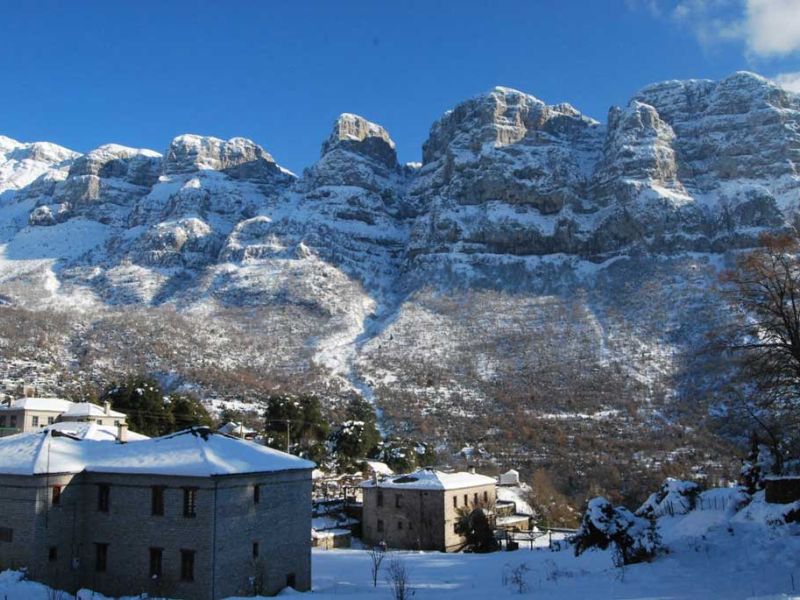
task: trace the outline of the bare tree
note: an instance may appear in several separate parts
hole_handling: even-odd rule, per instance
[[[387,570],[387,581],[392,591],[395,600],[407,600],[413,596],[414,592],[410,587],[409,574],[408,570],[403,560],[397,556],[393,556],[390,560]]]
[[[800,414],[800,244],[794,235],[771,236],[765,234],[761,239],[762,247],[740,257],[735,268],[723,275],[724,294],[729,303],[741,316],[732,332],[725,339],[725,346],[740,357],[745,387],[748,391],[748,414],[772,437],[777,426],[785,433],[795,431]],[[782,442],[784,447],[792,442],[787,439]]]
[[[381,546],[377,545],[372,547],[370,550],[369,555],[371,562],[371,574],[374,587],[377,587],[377,583],[378,577],[382,563],[386,555],[385,549]]]

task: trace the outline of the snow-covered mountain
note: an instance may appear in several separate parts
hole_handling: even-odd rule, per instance
[[[385,129],[353,114],[342,114],[323,144],[320,159],[298,177],[278,165],[269,153],[249,140],[179,135],[162,154],[110,144],[82,155],[48,143],[27,144],[0,137],[0,296],[7,311],[25,311],[29,333],[0,331],[19,363],[5,369],[7,377],[22,377],[18,366],[44,361],[70,370],[79,379],[142,369],[228,397],[238,388],[309,387],[340,398],[354,390],[374,399],[393,426],[459,441],[492,440],[503,430],[526,452],[548,445],[532,431],[523,434],[507,417],[511,408],[542,427],[586,420],[612,428],[662,411],[694,392],[691,358],[721,311],[708,286],[734,251],[755,246],[759,233],[793,225],[800,205],[800,98],[751,73],[737,73],[721,81],[669,81],[645,87],[624,107],[612,107],[604,125],[565,103],[551,106],[525,93],[501,87],[461,103],[433,124],[420,164],[398,165],[394,143]],[[47,358],[23,351],[56,314],[64,320]]]

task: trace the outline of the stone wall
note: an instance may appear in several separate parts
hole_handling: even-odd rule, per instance
[[[765,484],[765,496],[767,502],[784,504],[800,500],[800,476],[794,477],[783,477],[767,478]]]

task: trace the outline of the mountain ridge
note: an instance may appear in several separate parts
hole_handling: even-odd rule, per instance
[[[9,363],[5,379],[13,382],[59,366],[79,380],[100,381],[112,374],[140,369],[213,398],[263,394],[265,389],[310,389],[326,396],[332,409],[354,392],[375,401],[389,429],[420,433],[454,447],[505,431],[520,455],[547,454],[535,432],[517,433],[501,417],[512,410],[552,431],[551,414],[617,414],[625,406],[627,428],[650,427],[665,415],[678,424],[710,422],[706,408],[716,401],[695,357],[705,335],[724,317],[709,287],[739,250],[757,246],[759,234],[792,229],[800,207],[800,98],[753,74],[740,72],[718,82],[699,80],[661,82],[641,89],[625,107],[612,107],[604,125],[565,103],[549,105],[528,94],[500,86],[458,104],[433,124],[419,165],[398,163],[395,143],[384,127],[343,112],[322,144],[319,160],[296,176],[280,166],[267,150],[244,138],[221,139],[187,134],[175,137],[163,154],[110,144],[81,155],[56,146],[0,141],[0,310],[23,309],[33,322],[58,310],[69,322],[44,365],[29,371]],[[30,344],[27,334],[0,332],[5,347]],[[144,350],[169,329],[176,349],[165,338],[155,353]],[[601,418],[592,427],[617,427]],[[32,350],[24,360],[38,362]]]

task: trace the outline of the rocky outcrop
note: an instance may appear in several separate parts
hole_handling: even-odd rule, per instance
[[[253,142],[244,138],[233,138],[226,141],[216,138],[185,134],[177,137],[171,143],[164,157],[163,172],[167,175],[189,174],[204,170],[219,171],[234,179],[260,182],[289,181],[290,174],[279,167],[270,154]]]
[[[302,261],[312,256],[322,258],[375,290],[386,286],[396,279],[404,253],[409,216],[404,210],[403,192],[412,171],[397,164],[394,143],[385,129],[356,115],[343,114],[334,124],[332,133],[322,146],[321,158],[304,172],[303,176],[283,194],[277,203],[266,208],[259,215],[239,223],[230,236],[221,254],[226,260],[277,260]]]
[[[797,176],[800,162],[800,132],[797,125],[800,114],[800,97],[777,86],[756,74],[740,72],[718,82],[702,81],[670,81],[648,86],[635,95],[634,99],[653,106],[664,121],[670,125],[676,134],[675,146],[679,165],[679,177],[689,179],[695,188],[702,191],[715,189],[731,180],[768,180],[775,183],[786,176]]]
[[[69,171],[69,177],[89,176],[105,179],[120,179],[134,185],[145,187],[150,187],[155,184],[160,173],[162,155],[146,149],[135,149],[113,144],[109,144],[100,147],[76,159],[72,164]]]
[[[634,100],[624,109],[615,107],[610,110],[608,120],[608,130],[601,160],[596,167],[593,193],[599,197],[612,197],[622,191],[614,183],[640,182],[644,185],[656,185],[683,191],[677,176],[677,162],[674,148],[675,134],[671,127],[661,119],[655,108]]]
[[[54,144],[44,142],[22,143],[4,136],[0,136],[0,192],[20,190],[30,185],[40,177],[48,173],[65,172],[69,167],[72,161],[80,155],[75,152]]]
[[[30,223],[36,225],[52,225],[76,216],[85,216],[103,223],[124,222],[126,213],[124,209],[130,209],[157,182],[161,168],[161,155],[149,150],[135,149],[109,143],[74,159],[71,163],[65,179],[54,184],[48,192],[39,194],[37,206],[30,216]]]
[[[390,169],[394,169],[397,164],[397,159],[395,145],[386,130],[382,127],[354,114],[345,113],[340,115],[329,138],[323,143],[321,153],[323,157],[339,149],[367,158]]]

